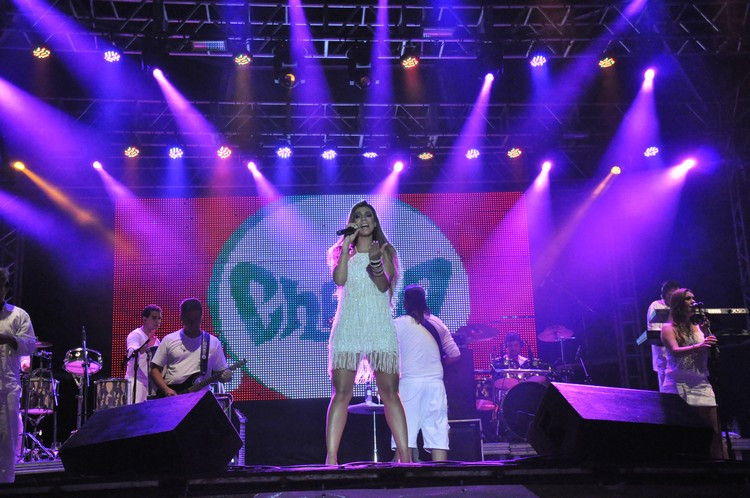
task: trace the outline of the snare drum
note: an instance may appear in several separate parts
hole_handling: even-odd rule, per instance
[[[213,394],[221,406],[222,409],[226,415],[231,422],[231,417],[232,413],[231,411],[233,398],[231,394],[225,393],[227,394]]]
[[[28,416],[39,416],[52,414],[54,410],[54,406],[52,386],[52,382],[50,378],[36,377],[31,377],[28,382],[29,387],[28,408]],[[25,412],[26,407],[22,401],[21,411]]]
[[[123,406],[131,403],[132,397],[132,387],[130,379],[118,378],[109,378],[95,381],[96,391],[96,401],[95,410],[113,408]]]
[[[64,359],[64,369],[68,372],[74,375],[81,376],[84,374],[84,361],[83,348],[76,348],[66,352]],[[90,376],[96,373],[102,368],[103,362],[101,352],[91,349],[87,349],[89,363],[88,370]]]

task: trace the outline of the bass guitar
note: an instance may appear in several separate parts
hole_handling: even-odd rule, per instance
[[[198,380],[200,376],[200,371],[193,374],[185,381],[183,383],[167,385],[178,394],[182,394],[196,392],[220,379],[223,373],[223,370],[201,380]],[[245,358],[228,367],[229,370],[235,370],[242,367],[248,362]]]

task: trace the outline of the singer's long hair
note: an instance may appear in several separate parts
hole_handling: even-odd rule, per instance
[[[399,266],[397,253],[392,244],[390,244],[384,232],[376,211],[373,206],[366,201],[360,201],[351,208],[348,218],[348,223],[352,223],[354,216],[356,210],[362,207],[367,207],[372,211],[374,219],[377,225],[373,233],[373,240],[378,242],[391,259],[394,267],[394,275],[392,275],[389,285],[389,295],[391,298],[399,276]],[[328,263],[331,269],[334,269],[338,263],[342,253],[345,236],[341,236],[337,242],[327,250],[327,256]],[[350,255],[356,251],[356,237],[347,249]]]
[[[676,340],[679,346],[683,346],[693,337],[692,329],[688,313],[691,310],[686,301],[686,294],[693,291],[686,288],[680,288],[673,292],[670,301],[670,317],[672,326],[675,333]]]

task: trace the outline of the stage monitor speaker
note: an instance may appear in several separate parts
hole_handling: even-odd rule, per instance
[[[528,441],[539,454],[599,461],[661,459],[676,455],[708,456],[712,432],[685,401],[677,395],[649,391],[574,384],[552,383],[546,391],[527,434]]]
[[[456,461],[480,461],[484,460],[483,456],[481,419],[468,419],[466,420],[449,420],[449,446],[448,459]]]
[[[96,411],[77,432],[64,443],[60,450],[60,457],[66,471],[79,474],[94,475],[134,474],[161,475],[206,474],[223,470],[242,445],[241,439],[212,393],[206,391],[164,398],[131,405]]]

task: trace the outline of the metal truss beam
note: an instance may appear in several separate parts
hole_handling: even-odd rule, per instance
[[[399,58],[406,44],[415,44],[423,59],[476,59],[479,45],[491,40],[502,42],[506,58],[524,58],[537,48],[546,47],[549,57],[576,57],[583,53],[594,39],[608,39],[608,48],[621,57],[656,49],[679,56],[701,54],[747,55],[750,51],[749,5],[747,1],[731,0],[648,2],[641,12],[628,18],[624,13],[626,2],[604,2],[598,1],[538,4],[519,1],[488,5],[484,2],[455,5],[421,5],[417,2],[388,6],[388,51],[378,55],[383,58]],[[249,42],[255,58],[270,58],[277,41],[289,39],[291,18],[288,4],[258,1],[223,0],[56,0],[50,5],[78,22],[77,33],[60,33],[44,36],[56,38],[61,50],[82,51],[84,46],[107,47],[113,42],[126,53],[141,54],[147,39],[153,35],[163,40],[171,55],[231,55],[231,44]],[[372,2],[305,2],[304,9],[316,52],[307,56],[329,60],[344,59],[353,42],[372,39],[377,26],[376,9]],[[0,26],[7,26],[0,36],[0,49],[29,49],[36,39],[33,20],[26,20],[7,7],[1,14]],[[224,49],[195,52],[191,42],[208,40],[225,41]]]

